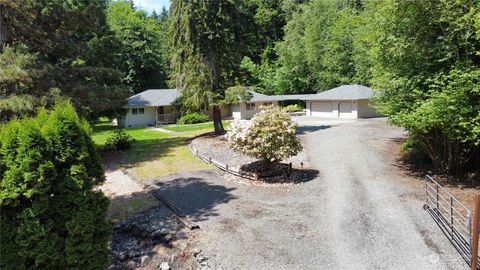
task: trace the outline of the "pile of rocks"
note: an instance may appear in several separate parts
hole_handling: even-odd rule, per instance
[[[114,225],[112,238],[109,244],[111,264],[108,269],[159,269],[163,270],[176,269],[197,269],[197,263],[189,251],[189,244],[191,236],[189,230],[182,227],[171,210],[166,207],[157,207],[132,216],[125,220]]]

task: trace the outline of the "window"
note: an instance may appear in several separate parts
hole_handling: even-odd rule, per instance
[[[251,111],[251,110],[255,110],[255,103],[246,103],[246,110]]]
[[[144,108],[132,108],[132,115],[143,114],[144,114],[145,110],[144,112]]]

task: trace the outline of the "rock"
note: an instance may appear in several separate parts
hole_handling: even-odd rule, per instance
[[[168,234],[164,236],[164,240],[167,242],[169,242],[174,238],[172,234]]]
[[[170,232],[171,231],[166,228],[164,228],[160,230],[160,233],[163,235],[169,234]]]
[[[195,248],[193,251],[194,258],[195,257],[197,257],[202,251],[203,250],[199,248]]]
[[[128,254],[125,252],[119,252],[118,255],[118,259],[121,261],[126,261],[124,260],[128,259]]]
[[[143,266],[145,266],[149,259],[149,256],[145,256],[147,255],[143,256],[140,258],[140,264]]]
[[[169,262],[162,262],[160,266],[160,269],[163,270],[169,270],[170,268],[169,264],[167,263]]]
[[[128,253],[128,257],[130,258],[134,258],[139,256],[140,255],[139,252],[135,251],[131,251]]]
[[[201,256],[197,258],[197,262],[201,263],[209,259],[208,258],[207,256]]]

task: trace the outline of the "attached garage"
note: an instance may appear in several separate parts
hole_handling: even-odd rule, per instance
[[[352,102],[340,102],[339,105],[339,118],[352,118]]]
[[[315,102],[311,102],[311,114],[312,116],[325,117],[334,117],[333,114],[333,103],[331,102],[322,102],[319,101]]]
[[[302,99],[306,101],[307,106],[307,115],[312,116],[334,118],[345,118],[350,119],[374,117],[380,116],[371,105],[369,101],[373,94],[371,89],[367,87],[359,85],[344,85],[321,93],[309,95],[304,95]]]

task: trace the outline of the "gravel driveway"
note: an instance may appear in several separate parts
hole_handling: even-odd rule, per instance
[[[212,269],[467,269],[466,265],[423,208],[422,190],[416,190],[405,183],[398,168],[394,165],[396,157],[391,154],[397,140],[404,135],[401,129],[388,127],[383,119],[355,120],[325,120],[303,117],[297,119],[302,127],[299,132],[312,167],[320,172],[317,178],[301,184],[282,186],[261,186],[247,185],[233,181],[226,181],[220,172],[213,170],[173,175],[154,180],[162,187],[156,191],[166,197],[202,227],[199,237],[203,256],[208,258],[205,264]]]

